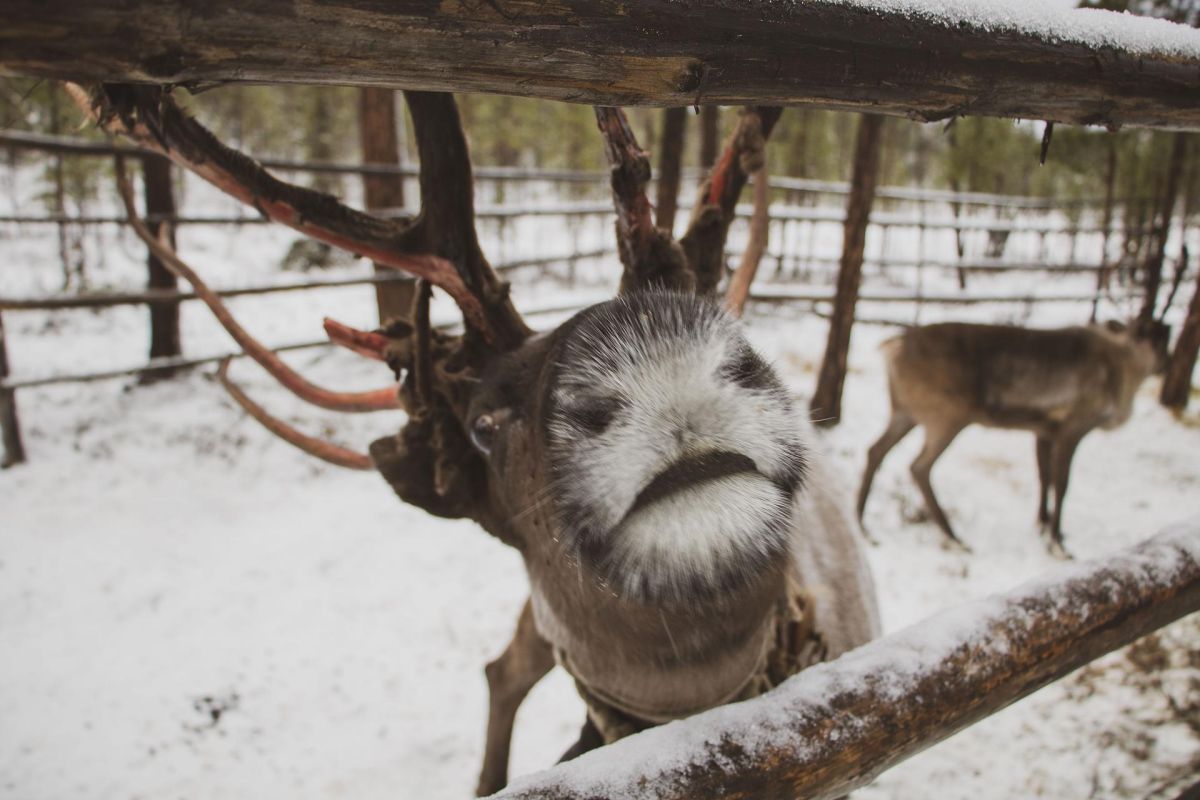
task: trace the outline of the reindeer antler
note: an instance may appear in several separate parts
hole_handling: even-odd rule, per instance
[[[421,158],[422,212],[416,219],[384,219],[348,207],[332,196],[278,180],[253,159],[221,143],[211,132],[179,108],[167,90],[157,86],[103,84],[90,94],[75,83],[66,86],[78,106],[108,132],[122,135],[165,155],[232,196],[258,209],[263,215],[314,238],[425,279],[448,293],[461,309],[471,341],[479,339],[494,349],[512,349],[530,333],[508,298],[506,288],[483,257],[474,234],[470,168],[454,102],[447,94],[408,93]]]
[[[703,293],[715,291],[724,271],[724,249],[729,228],[734,218],[736,205],[749,176],[765,164],[765,144],[782,112],[780,107],[759,106],[742,108],[737,126],[725,144],[722,155],[698,195],[687,230],[680,243],[696,276],[697,291]]]
[[[657,286],[693,290],[704,295],[714,292],[723,274],[724,247],[737,202],[749,176],[761,168],[764,160],[763,147],[783,109],[775,107],[744,108],[737,128],[726,144],[724,152],[699,194],[686,235],[676,243],[670,232],[653,226],[645,187],[650,178],[650,164],[645,152],[641,150],[623,112],[619,108],[599,107],[595,109],[598,126],[605,139],[617,220],[617,240],[624,269],[621,292]]]
[[[133,190],[125,169],[123,156],[118,156],[114,165],[119,192],[131,226],[137,235],[172,274],[190,284],[198,296],[209,308],[215,317],[245,352],[276,378],[281,384],[306,401],[330,410],[349,412],[364,412],[401,408],[396,387],[358,393],[336,392],[313,384],[293,370],[276,354],[252,336],[238,323],[218,295],[208,287],[195,271],[181,259],[167,243],[155,237],[139,216],[134,201]]]

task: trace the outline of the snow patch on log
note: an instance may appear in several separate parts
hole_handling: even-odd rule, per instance
[[[830,4],[860,8],[887,14],[897,14],[954,28],[965,26],[999,35],[1013,33],[1033,36],[1053,43],[1077,44],[1096,49],[1112,49],[1135,55],[1190,59],[1200,58],[1200,30],[1158,18],[1142,17],[1096,9],[1059,8],[1046,0],[819,0]]]

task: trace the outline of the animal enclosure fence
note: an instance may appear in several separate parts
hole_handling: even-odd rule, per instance
[[[918,322],[927,307],[994,304],[1018,315],[1042,304],[1129,303],[1136,282],[1128,265],[1138,260],[1120,257],[1138,232],[1121,227],[1122,214],[1103,214],[1100,201],[1073,201],[905,187],[881,187],[870,223],[859,320],[892,324]],[[497,255],[496,269],[516,285],[550,277],[570,287],[613,280],[600,260],[615,261],[610,233],[614,211],[606,196],[608,175],[600,172],[482,167],[475,170],[481,231]],[[823,315],[832,300],[848,184],[775,176],[764,267],[750,299],[762,305],[801,307]],[[151,352],[167,352],[139,364],[99,370],[12,374],[0,318],[0,414],[7,464],[24,459],[16,407],[16,391],[37,386],[158,373],[217,362],[230,353],[184,356],[178,342],[166,351],[151,341]],[[114,291],[37,294],[0,293],[0,314],[36,311],[102,310],[131,305],[160,307],[192,301],[195,293],[165,287]],[[0,131],[0,146],[76,158],[150,155],[137,148],[75,138]],[[17,238],[43,227],[120,228],[128,223],[119,213],[36,214],[0,213],[0,224]],[[383,285],[406,279],[398,275],[374,274],[230,287],[218,292],[225,297],[318,291],[350,286]],[[414,166],[264,160],[263,165],[281,171],[348,176],[395,175],[415,182]],[[268,223],[263,217],[241,214],[157,213],[149,209],[145,219],[178,227],[244,227]],[[996,292],[997,276],[1021,276],[1027,279],[1018,292]],[[739,253],[746,235],[743,225],[732,232],[727,255]],[[279,344],[280,351],[323,347],[325,340]],[[1172,240],[1181,243],[1189,234],[1181,217]],[[579,307],[581,303],[545,305],[532,313]],[[410,213],[398,207],[377,212],[386,217]],[[555,226],[563,235],[542,237],[547,226]],[[744,222],[752,209],[744,206],[737,211]],[[546,238],[559,240],[552,248],[542,246]],[[1105,229],[1103,217],[1117,221]],[[1066,290],[1045,291],[1053,283]]]

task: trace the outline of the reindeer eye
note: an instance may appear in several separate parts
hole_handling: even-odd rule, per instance
[[[475,418],[471,425],[470,438],[473,445],[482,453],[486,455],[491,452],[499,425],[493,415],[485,413]]]
[[[621,406],[621,401],[614,398],[597,398],[585,401],[578,405],[563,410],[564,417],[575,427],[590,435],[596,436],[604,432],[611,423],[616,413]]]
[[[771,386],[771,373],[766,363],[752,350],[747,349],[738,353],[720,368],[721,377],[726,380],[748,389],[765,389]]]

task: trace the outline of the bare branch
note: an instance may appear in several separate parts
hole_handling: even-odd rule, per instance
[[[357,470],[372,470],[374,467],[369,456],[307,435],[271,415],[247,396],[227,375],[229,360],[225,359],[219,365],[217,376],[223,386],[233,399],[248,413],[272,433],[301,450],[331,464]]]
[[[655,227],[651,215],[651,207],[645,188],[651,176],[650,162],[646,153],[640,148],[624,114],[619,108],[597,107],[595,111],[598,126],[604,138],[610,169],[614,203],[617,214],[616,231],[619,255],[624,268],[621,284],[621,293],[648,287],[672,288],[688,291],[694,286],[682,252],[669,231]]]
[[[750,227],[750,237],[740,263],[730,280],[726,295],[726,308],[735,316],[741,317],[753,281],[768,243],[770,218],[769,217],[770,191],[768,175],[765,166],[755,173],[755,185],[753,211]]]
[[[330,410],[352,412],[364,412],[396,409],[400,407],[395,387],[360,393],[333,392],[313,384],[290,368],[279,356],[251,336],[234,318],[218,295],[209,288],[198,275],[162,241],[155,238],[137,213],[132,187],[125,170],[123,156],[116,158],[116,177],[120,194],[133,230],[170,272],[191,284],[198,297],[206,304],[217,319],[243,350],[288,389],[306,401]]]
[[[853,651],[832,662],[808,668],[761,698],[708,711],[682,722],[645,731],[523,781],[495,797],[566,800],[587,798],[802,797],[811,800],[840,797],[896,764],[1096,658],[1200,608],[1200,518],[1195,518],[1109,558],[1065,567],[1052,576],[942,614]]]
[[[781,114],[782,109],[775,107],[746,107],[741,113],[737,127],[726,143],[722,154],[707,181],[701,187],[686,233],[680,242],[695,275],[697,292],[704,294],[714,292],[724,272],[724,245],[735,214],[736,205],[749,176],[763,165],[765,143]]]

